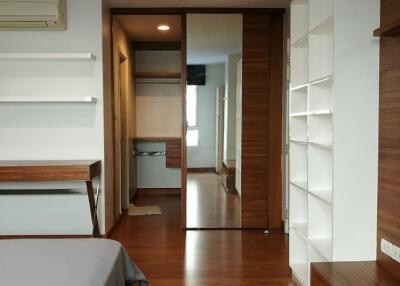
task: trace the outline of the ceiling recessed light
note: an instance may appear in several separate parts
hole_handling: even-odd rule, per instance
[[[162,31],[166,31],[170,30],[170,27],[167,25],[159,25],[158,28],[158,30]]]

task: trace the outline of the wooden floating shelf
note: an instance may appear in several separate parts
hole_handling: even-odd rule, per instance
[[[24,97],[16,96],[14,97],[0,97],[0,103],[96,103],[98,98],[94,97],[65,97],[61,98],[49,97]]]
[[[137,137],[132,139],[135,141],[138,142],[161,142],[172,141],[181,140],[181,137]]]
[[[64,61],[69,60],[82,60],[87,61],[96,59],[95,58],[95,56],[91,53],[0,53],[0,60],[31,60],[35,61],[38,60],[55,60],[53,61],[60,60]]]
[[[139,79],[181,79],[182,75],[180,72],[137,72],[134,74],[134,78]]]
[[[325,202],[325,203],[332,204],[332,190],[319,191],[315,190],[309,191],[308,193],[313,196]]]
[[[376,37],[393,37],[400,36],[400,19],[397,19],[397,20],[386,25],[375,30],[374,29],[373,35]]]

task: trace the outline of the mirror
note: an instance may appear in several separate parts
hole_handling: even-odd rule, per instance
[[[241,102],[242,80],[241,74],[242,66],[242,14],[187,14],[187,90],[186,94],[187,148],[187,171],[186,222],[187,228],[241,228],[241,201],[240,197],[241,185]]]

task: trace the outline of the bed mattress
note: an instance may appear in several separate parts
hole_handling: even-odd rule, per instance
[[[0,284],[6,286],[19,286],[23,285],[40,286],[70,285],[79,286],[124,286],[135,281],[139,281],[139,285],[144,286],[148,285],[147,281],[145,277],[138,267],[134,264],[121,244],[115,241],[106,239],[17,239],[13,240],[0,240]]]

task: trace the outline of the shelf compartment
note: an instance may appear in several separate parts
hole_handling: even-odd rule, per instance
[[[307,192],[307,181],[290,181],[290,185],[291,184],[305,192]]]
[[[60,60],[64,61],[68,60],[87,61],[94,60],[95,56],[91,53],[0,53],[0,60],[21,60],[25,61],[30,60],[36,61],[47,60],[51,60],[55,61]]]
[[[304,86],[303,88],[292,90],[290,94],[290,112],[291,114],[300,113],[305,113],[306,115],[307,110],[307,106],[308,90],[307,86]]]
[[[310,190],[309,193],[310,194],[323,201],[324,202],[326,202],[328,204],[332,204],[332,190]]]
[[[332,240],[332,207],[314,196],[309,194],[308,197],[308,238],[311,240],[317,239]]]
[[[296,144],[291,143],[290,146],[290,181],[293,182],[305,182],[306,185],[307,183],[307,146]]]
[[[323,110],[332,110],[332,95],[333,79],[329,77],[328,79],[314,83],[309,85],[309,112],[317,112]]]
[[[306,241],[308,240],[307,237],[308,231],[308,227],[306,222],[295,222],[291,223],[291,228],[296,231],[296,232],[300,237]]]
[[[295,117],[290,117],[290,139],[296,140],[299,141],[307,141],[307,116],[293,116]]]
[[[373,32],[373,35],[377,37],[393,37],[400,36],[400,19],[398,19],[388,24],[377,29]]]
[[[290,192],[290,207],[289,220],[295,228],[303,231],[305,237],[307,237],[307,200],[308,202],[307,192],[293,184],[290,184],[289,188]]]
[[[309,272],[308,269],[308,261],[307,257],[308,255],[307,242],[294,231],[291,230],[289,234],[289,249],[291,249],[289,256],[289,263],[294,275],[299,281],[302,285],[306,286],[307,284]]]
[[[0,103],[96,103],[98,98],[94,97],[64,97],[60,98],[54,97],[49,96],[49,97],[19,96],[16,96],[14,97],[0,97]]]
[[[293,0],[291,6],[291,16],[290,14],[291,22],[291,43],[293,43],[300,39],[305,35],[308,33],[308,15],[309,11],[308,6],[308,1],[306,0]]]
[[[330,239],[310,239],[309,242],[311,246],[315,250],[322,256],[324,260],[329,261],[333,260],[332,259],[332,240]],[[309,261],[312,262],[320,262],[318,261]],[[312,259],[310,260],[314,260],[316,259]],[[313,256],[312,254],[311,257]]]
[[[309,74],[308,61],[309,56],[308,45],[308,41],[306,38],[303,42],[302,40],[301,43],[291,47],[291,86],[293,87],[300,86],[304,85],[308,83]]]
[[[333,140],[333,130],[332,115],[329,110],[325,112],[315,113],[309,116],[308,120],[309,130],[309,134],[308,132],[310,142],[320,142],[326,144],[332,144]]]
[[[309,82],[317,80],[322,78],[327,77],[333,74],[333,35],[317,34],[309,34],[309,54],[308,58],[309,62]]]
[[[308,151],[308,160],[308,188],[311,192],[314,191],[319,191],[332,190],[332,168],[333,164],[332,151],[328,149],[320,148],[310,145]]]
[[[327,19],[332,17],[333,15],[334,9],[334,5],[333,0],[309,0],[309,29],[312,30],[316,27],[322,23]]]

